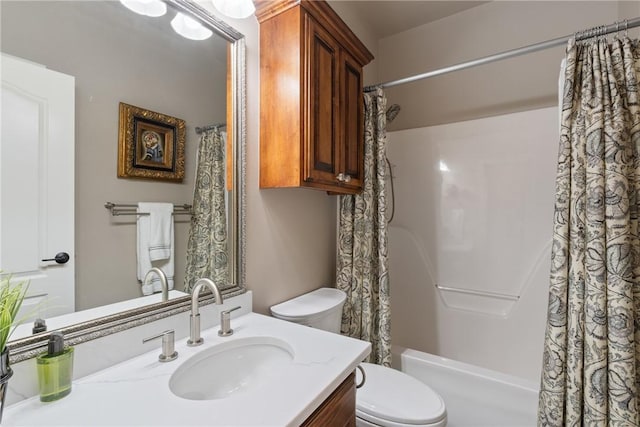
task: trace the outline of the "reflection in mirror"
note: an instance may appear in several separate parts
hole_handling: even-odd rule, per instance
[[[144,321],[144,314],[183,306],[188,299],[189,282],[202,276],[214,278],[226,295],[244,292],[243,237],[244,146],[244,43],[242,36],[191,1],[171,0],[166,14],[158,17],[142,16],[113,1],[2,1],[0,5],[3,77],[3,163],[3,179],[7,168],[5,161],[5,93],[12,91],[38,106],[40,98],[21,88],[24,73],[16,75],[17,82],[5,82],[5,64],[14,61],[19,67],[30,66],[60,77],[63,83],[43,86],[69,89],[71,94],[64,94],[61,104],[72,124],[58,126],[53,121],[43,128],[69,128],[66,146],[57,147],[37,128],[32,133],[31,149],[16,158],[34,169],[34,182],[27,180],[37,194],[33,199],[25,200],[30,188],[5,185],[3,180],[0,267],[17,277],[31,280],[30,299],[24,304],[31,317],[46,317],[51,329],[109,314],[126,319],[121,310],[138,310],[135,318]],[[117,179],[119,118],[118,107],[121,102],[186,121],[185,176],[182,183],[155,179]],[[139,202],[162,202],[180,205],[189,204],[198,215],[173,215],[170,266],[159,267],[173,279],[173,302],[159,304],[160,294],[143,296],[138,270],[138,214],[113,216],[104,206],[106,202],[135,205]],[[204,40],[179,36],[174,29],[178,10],[202,23],[215,34]],[[11,231],[19,224],[10,220],[26,217],[39,226],[21,233]],[[63,251],[71,254],[67,264],[41,261]],[[42,185],[60,181],[44,174],[52,171],[61,171],[67,185]],[[13,168],[17,180],[31,175],[21,166]],[[46,193],[59,187],[67,192],[59,197]],[[9,241],[19,237],[20,244]],[[83,312],[82,318],[72,312]]]
[[[220,130],[221,126],[215,125],[197,129],[201,134],[197,158],[193,213],[187,248],[187,264],[185,282],[185,290],[191,291],[196,281],[202,277],[211,278],[218,286],[229,282],[228,232],[226,201],[227,197],[227,187],[225,183],[226,172],[225,149],[225,138]]]

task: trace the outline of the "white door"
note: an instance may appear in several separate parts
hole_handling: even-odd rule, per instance
[[[36,317],[46,318],[75,311],[74,258],[74,77],[49,70],[43,66],[2,54],[0,71],[2,81],[0,117],[0,268],[3,274],[11,274],[14,280],[28,280],[31,284],[20,317],[28,321]],[[69,260],[65,263],[44,260],[54,258],[60,253],[69,254]],[[63,262],[64,254],[57,257]]]

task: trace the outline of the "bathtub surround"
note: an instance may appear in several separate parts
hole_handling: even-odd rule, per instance
[[[390,366],[391,360],[390,292],[388,270],[388,248],[386,210],[387,201],[385,176],[386,166],[386,98],[381,88],[364,96],[365,108],[365,129],[363,189],[361,194],[340,197],[340,206],[336,287],[347,293],[347,300],[344,307],[341,332],[346,335],[368,341],[372,343],[371,361],[381,365]]]
[[[603,38],[590,41],[568,44],[559,150],[548,314],[538,418],[539,425],[549,426],[572,425],[640,425],[640,386],[637,379],[640,366],[640,350],[638,317],[640,313],[640,246],[638,213],[640,157],[637,146],[640,139],[639,71],[640,67],[640,41],[620,36],[609,41]]]
[[[193,205],[194,212],[192,216],[186,255],[185,290],[190,291],[198,278],[206,277],[211,279],[218,285],[229,283],[228,264],[227,216],[226,199],[225,141],[219,126],[203,131],[200,138],[197,159],[197,165]]]
[[[539,382],[547,301],[552,219],[558,138],[558,118],[557,107],[476,120],[388,133],[389,144],[387,153],[391,163],[395,189],[395,216],[389,227],[389,248],[391,295],[392,336],[394,344]],[[499,299],[491,296],[456,293],[437,289],[435,284],[484,292],[517,295],[517,301]]]

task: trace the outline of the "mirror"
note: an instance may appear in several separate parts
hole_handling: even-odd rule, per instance
[[[108,1],[31,2],[7,1],[1,3],[2,51],[75,77],[75,227],[75,245],[69,264],[75,264],[75,308],[84,312],[97,312],[102,306],[114,304],[127,309],[109,313],[107,317],[84,319],[79,323],[62,326],[66,335],[77,343],[87,338],[88,330],[95,337],[162,317],[188,308],[189,296],[183,296],[153,304],[136,302],[142,294],[136,275],[136,216],[113,216],[104,203],[131,204],[146,201],[191,204],[193,200],[197,150],[199,138],[196,128],[225,123],[229,138],[227,144],[226,203],[229,283],[221,288],[226,297],[245,292],[244,252],[245,94],[244,37],[194,2],[183,0],[167,0],[167,15],[157,18],[138,15],[125,8],[120,2]],[[150,179],[123,179],[116,176],[120,102],[185,120],[185,176],[182,183]],[[182,290],[190,220],[189,215],[175,215],[175,290]],[[202,23],[215,34],[210,39],[198,41],[186,39],[175,33],[170,22],[179,11]],[[13,361],[28,357],[32,349],[42,345],[42,336],[13,339],[10,345]],[[61,269],[54,265],[43,267],[43,271]],[[64,305],[65,301],[52,301],[51,306]],[[82,28],[89,32],[83,35],[77,33]]]

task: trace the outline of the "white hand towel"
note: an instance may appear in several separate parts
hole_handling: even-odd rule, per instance
[[[151,203],[139,202],[138,207],[138,213],[149,213],[149,215],[138,215],[137,226],[137,278],[141,282],[152,267],[158,267],[167,275],[168,289],[173,289],[174,285],[174,231],[172,214],[174,205],[165,203]],[[162,290],[160,279],[154,274],[148,284],[143,284],[142,289],[143,295],[148,295]]]
[[[173,230],[173,204],[167,203],[140,203],[139,208],[149,212],[149,255],[152,262],[154,261],[168,259],[171,255],[171,249],[173,245],[173,238],[172,234]]]

